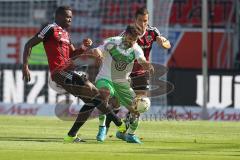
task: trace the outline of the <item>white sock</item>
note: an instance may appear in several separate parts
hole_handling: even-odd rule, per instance
[[[105,126],[106,116],[107,115],[102,114],[104,115],[100,115],[99,118],[99,126]]]
[[[130,134],[135,134],[136,131],[139,125],[139,118],[137,118],[131,123],[130,123],[127,133]]]

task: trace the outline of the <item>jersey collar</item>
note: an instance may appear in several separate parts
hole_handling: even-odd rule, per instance
[[[53,24],[57,26],[63,30],[66,31],[65,29],[64,29],[55,22]]]

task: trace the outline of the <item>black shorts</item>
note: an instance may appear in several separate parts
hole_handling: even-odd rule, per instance
[[[56,72],[52,74],[52,80],[55,82],[65,90],[71,94],[75,96],[79,96],[79,89],[81,89],[85,85],[88,80],[88,79],[85,72],[71,71],[67,71],[61,70],[63,71],[56,71]]]
[[[142,74],[144,75],[130,75],[131,81],[131,87],[135,90],[148,90],[149,88],[149,76],[146,74]]]

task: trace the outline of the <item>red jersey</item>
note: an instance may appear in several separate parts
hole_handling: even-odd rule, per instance
[[[156,41],[156,37],[161,35],[160,34],[160,33],[156,27],[148,26],[145,32],[137,41],[138,44],[142,49],[144,53],[144,55],[147,61],[149,62],[150,56],[150,50],[151,52],[153,42]],[[135,76],[144,74],[145,72],[141,65],[135,59],[133,69],[131,75],[131,76]],[[120,34],[123,35],[124,33],[124,32]]]
[[[51,24],[49,24],[45,27],[38,33],[38,37],[43,39],[43,44],[47,55],[49,67],[49,68],[52,75],[53,71],[58,70],[65,67],[69,62],[70,58],[70,46],[71,44],[68,32],[61,27],[55,23]]]

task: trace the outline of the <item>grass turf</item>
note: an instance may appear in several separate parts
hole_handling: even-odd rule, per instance
[[[81,159],[87,160],[94,159],[98,160],[102,159],[107,160],[129,160],[133,159],[152,160],[154,159],[159,160],[193,160],[202,159],[207,160],[240,159],[240,122],[234,122],[188,121],[173,121],[141,122],[138,133],[144,143],[143,145],[135,144],[130,144],[115,138],[115,133],[116,129],[112,124],[108,137],[104,143],[97,143],[95,139],[98,127],[96,119],[88,121],[80,131],[81,137],[87,140],[87,143],[75,144],[64,144],[62,140],[71,126],[73,122],[69,121],[62,121],[52,117],[31,117],[9,116],[0,116],[0,160],[9,160],[13,159],[24,160],[57,160],[62,159],[66,160]]]

